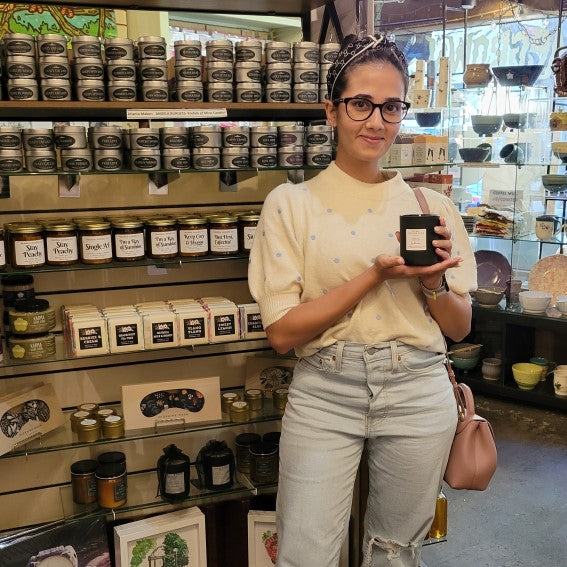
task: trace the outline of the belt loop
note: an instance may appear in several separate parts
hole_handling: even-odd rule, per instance
[[[335,365],[335,372],[340,373],[342,368],[342,362],[343,350],[345,345],[345,341],[338,341],[337,343]]]
[[[397,344],[396,340],[391,340],[393,341],[389,341],[391,352],[392,366],[392,370],[393,372],[397,372],[399,367],[398,363],[399,359],[397,351]]]

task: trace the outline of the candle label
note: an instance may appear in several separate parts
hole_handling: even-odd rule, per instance
[[[406,229],[406,247],[405,245],[407,251],[423,251],[427,250],[427,229]]]
[[[79,350],[85,350],[102,348],[102,332],[101,327],[97,326],[95,327],[90,327],[80,328],[78,333],[79,335]]]
[[[230,467],[228,464],[221,466],[211,468],[212,478],[212,482],[213,486],[216,486],[228,484],[230,481]]]
[[[164,321],[164,322],[152,323],[152,343],[174,343],[174,337],[173,322]]]
[[[205,337],[205,325],[204,318],[200,317],[193,317],[191,318],[187,318],[183,320],[184,336],[185,339],[194,339],[201,338]]]
[[[114,500],[115,502],[119,502],[126,499],[127,489],[126,481],[124,480],[120,482],[117,482],[114,486]]]
[[[94,498],[96,498],[97,494],[97,483],[96,479],[93,474],[92,478],[88,478],[86,484],[87,491],[87,495],[89,499]]]
[[[185,492],[184,472],[179,473],[170,473],[166,474],[165,479],[165,488],[164,492],[167,494],[179,494]]]
[[[219,315],[214,317],[214,323],[215,335],[230,335],[235,334],[235,319],[234,315]]]
[[[134,324],[125,324],[123,325],[117,325],[115,331],[116,329],[116,342],[117,346],[135,345],[139,344],[138,333],[138,325]]]

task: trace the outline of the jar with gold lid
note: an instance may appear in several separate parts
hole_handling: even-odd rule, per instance
[[[102,264],[112,262],[113,258],[112,251],[111,224],[106,221],[98,220],[100,221],[82,222],[79,225],[80,259],[83,264]]]
[[[221,396],[221,411],[228,414],[230,406],[233,402],[241,400],[239,396],[236,392],[224,392]]]
[[[229,405],[230,420],[233,422],[247,422],[250,418],[250,411],[249,404],[245,401],[236,401]]]
[[[41,226],[35,223],[15,222],[8,225],[10,237],[10,257],[13,268],[37,268],[45,265],[45,245]]]
[[[75,224],[71,222],[50,222],[44,224],[46,253],[46,263],[49,265],[57,265],[61,266],[74,264],[78,262],[78,245],[77,228]]]
[[[254,237],[258,223],[260,219],[260,214],[250,212],[238,216],[239,230],[239,249],[241,253],[249,253],[252,247]]]
[[[238,253],[238,218],[230,214],[225,216],[217,216],[211,217],[209,221],[210,253],[213,255],[229,255]]]
[[[263,391],[259,389],[253,388],[245,391],[245,401],[248,402],[249,407],[250,411],[256,412],[263,409],[264,396]]]
[[[114,256],[116,260],[125,262],[141,260],[145,258],[144,226],[141,220],[130,218],[124,218],[122,219],[116,219],[112,220],[112,232],[113,238]]]
[[[89,417],[81,420],[77,425],[77,430],[78,438],[79,442],[94,442],[100,440],[101,427],[99,421],[93,417]]]
[[[70,419],[71,427],[71,431],[76,432],[78,428],[78,424],[84,419],[91,417],[91,413],[87,411],[82,410],[78,410],[71,413]]]
[[[110,464],[104,464],[97,467],[95,475],[97,482],[97,500],[100,507],[108,509],[114,509],[126,504],[127,498],[127,485],[126,468],[121,464],[114,463]]]
[[[102,422],[103,436],[106,439],[114,439],[122,437],[125,435],[125,422],[123,417],[117,414],[113,414],[108,416],[104,418]]]
[[[181,257],[189,257],[204,256],[208,254],[209,250],[208,223],[207,219],[200,217],[183,217],[177,219],[179,230],[179,248]]]
[[[274,408],[281,411],[285,410],[286,405],[288,400],[288,388],[275,388],[272,393],[273,404]]]
[[[164,217],[154,217],[146,220],[146,253],[149,258],[158,259],[166,259],[176,257],[179,251],[178,242],[177,228],[175,219]]]

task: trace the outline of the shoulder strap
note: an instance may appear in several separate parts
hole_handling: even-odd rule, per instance
[[[413,190],[416,198],[419,204],[421,209],[424,214],[428,214],[430,213],[430,209],[424,195],[419,187],[414,187]]]

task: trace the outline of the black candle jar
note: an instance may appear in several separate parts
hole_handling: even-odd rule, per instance
[[[212,490],[216,490],[229,488],[234,484],[235,460],[233,451],[228,447],[224,441],[210,440],[199,452],[196,462],[196,466],[198,474],[200,487]]]
[[[172,443],[163,449],[164,454],[158,460],[157,465],[158,487],[158,494],[165,500],[171,502],[181,501],[188,497],[190,490],[190,458]]]
[[[404,259],[407,266],[426,266],[434,264],[442,260],[436,253],[432,241],[442,238],[434,232],[434,228],[440,225],[440,216],[432,214],[409,214],[400,216],[400,247],[401,255]]]
[[[241,472],[248,473],[250,472],[250,446],[263,441],[260,435],[256,433],[243,433],[236,436],[235,442],[236,448],[236,462],[237,470]]]

